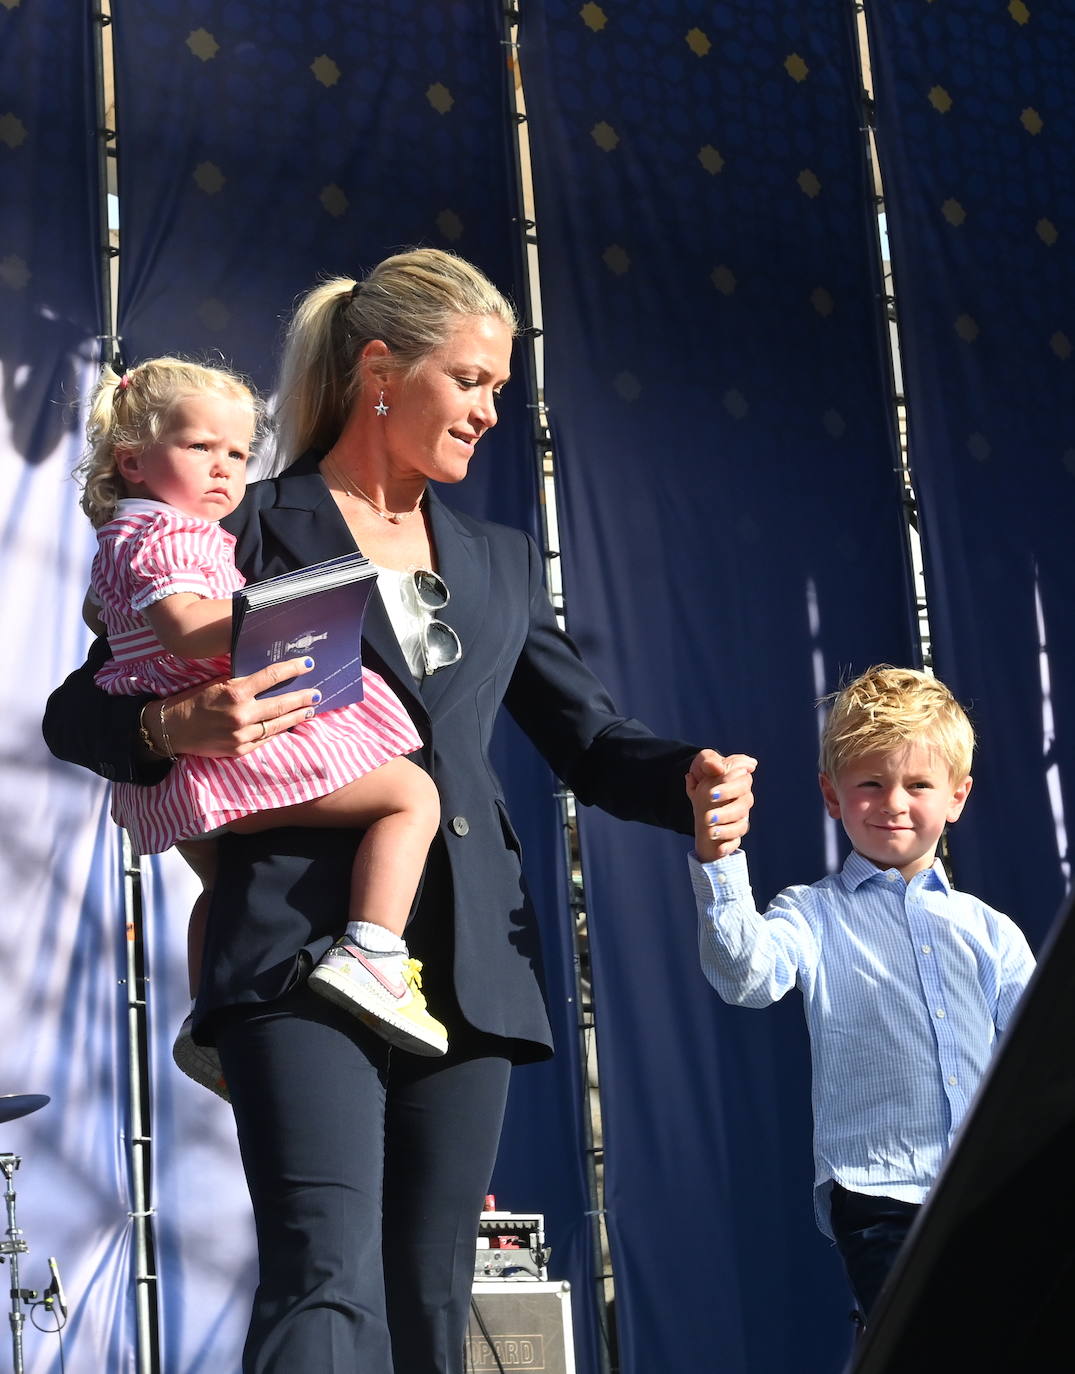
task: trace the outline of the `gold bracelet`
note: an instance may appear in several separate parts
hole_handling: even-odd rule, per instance
[[[160,703],[159,719],[158,721],[166,755],[169,759],[174,761],[177,757],[173,749],[168,732],[165,719],[165,711],[167,703],[167,699],[162,699]]]
[[[145,722],[145,713],[154,702],[147,702],[140,713],[138,723],[138,731],[141,742],[151,755],[156,758],[165,758],[174,760],[175,756],[171,752],[171,746],[163,718],[163,714],[165,702],[161,701],[161,713],[158,720],[164,742],[164,749],[156,744]]]

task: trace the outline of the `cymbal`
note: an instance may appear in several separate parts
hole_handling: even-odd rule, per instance
[[[8,1122],[29,1114],[48,1104],[50,1100],[50,1096],[38,1094],[8,1094],[0,1096],[0,1124]]]

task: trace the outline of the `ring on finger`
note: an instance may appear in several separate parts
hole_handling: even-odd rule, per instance
[[[259,741],[260,742],[264,741],[267,737],[268,733],[267,731],[266,722],[263,720],[259,722],[261,730],[261,735]]]

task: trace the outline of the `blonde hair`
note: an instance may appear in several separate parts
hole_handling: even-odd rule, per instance
[[[249,403],[254,416],[255,432],[263,419],[264,407],[249,385],[240,376],[222,367],[201,364],[177,357],[165,356],[151,359],[121,374],[106,364],[92,396],[87,424],[87,447],[74,475],[83,488],[80,505],[96,528],[104,524],[113,517],[118,501],[129,494],[116,462],[116,448],[141,449],[155,442],[163,431],[173,405],[185,396],[207,393]]]
[[[865,754],[877,750],[893,750],[921,741],[938,750],[954,781],[969,775],[975,740],[973,728],[966,713],[946,685],[925,672],[883,664],[871,668],[819,703],[832,702],[821,738],[819,771],[834,779],[846,765]]]
[[[361,282],[339,276],[326,280],[303,295],[288,327],[280,373],[276,411],[278,469],[313,447],[327,451],[337,439],[362,382],[356,365],[365,345],[381,339],[391,350],[383,365],[395,371],[414,372],[429,354],[443,345],[460,318],[493,317],[501,320],[515,338],[520,328],[515,308],[480,270],[454,253],[430,248],[413,248],[389,257],[373,268]]]

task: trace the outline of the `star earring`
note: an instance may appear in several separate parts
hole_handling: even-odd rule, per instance
[[[383,417],[389,413],[389,406],[385,403],[384,396],[385,395],[383,388],[380,392],[379,399],[374,408],[377,415]]]

